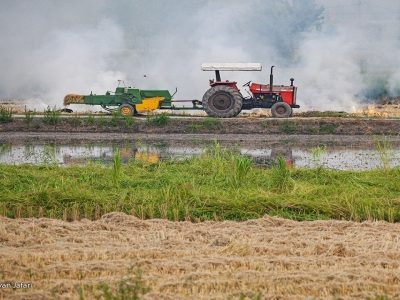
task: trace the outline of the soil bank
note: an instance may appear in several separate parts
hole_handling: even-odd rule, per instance
[[[291,118],[285,119],[263,118],[238,118],[226,119],[178,117],[168,117],[161,119],[156,116],[149,118],[118,119],[107,117],[95,117],[91,118],[80,116],[63,117],[57,120],[55,125],[45,124],[43,117],[36,117],[28,122],[23,118],[13,118],[12,122],[0,124],[0,132],[17,132],[21,131],[38,132],[96,132],[121,133],[186,134],[190,133],[231,134],[296,134],[319,135],[324,134],[347,135],[398,135],[400,131],[400,119],[364,118],[335,118],[331,117],[315,118]]]

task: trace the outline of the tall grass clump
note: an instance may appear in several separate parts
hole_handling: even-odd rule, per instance
[[[195,133],[199,131],[205,127],[201,124],[199,124],[192,122],[191,124],[187,125],[187,129],[188,128],[190,132]]]
[[[323,154],[325,154],[326,150],[326,146],[324,145],[320,145],[311,149],[312,157],[312,161],[314,166],[318,168],[322,168],[322,163],[321,159]]]
[[[79,127],[81,123],[81,120],[79,115],[77,114],[79,113],[75,113],[73,118],[70,119],[71,125],[75,128]]]
[[[104,115],[100,115],[97,119],[96,117],[96,124],[99,126],[104,126],[106,123],[106,117],[105,119]]]
[[[43,121],[45,124],[52,125],[56,125],[59,123],[60,119],[61,112],[58,110],[57,110],[55,106],[52,109],[49,105],[46,110],[44,112]]]
[[[93,114],[91,112],[86,116],[85,121],[85,123],[88,125],[94,125],[95,121]]]
[[[253,164],[251,159],[242,155],[238,155],[232,154],[231,158],[233,170],[231,179],[232,178],[231,182],[234,187],[238,187],[241,186],[244,181],[245,178],[248,174]]]
[[[12,121],[12,116],[13,112],[11,108],[7,108],[2,106],[0,106],[0,123],[8,123]]]
[[[166,113],[162,113],[158,115],[147,115],[146,119],[146,123],[151,126],[156,126],[163,127],[165,126],[169,123],[170,119],[170,115],[169,117]]]
[[[111,116],[109,123],[109,125],[114,127],[118,125],[118,123],[121,117],[120,113],[118,109],[116,109],[112,111]]]
[[[134,122],[133,117],[132,115],[127,115],[129,116],[125,116],[123,117],[124,121],[124,124],[125,128],[131,128]]]
[[[55,166],[57,163],[56,158],[56,154],[57,150],[55,145],[51,144],[45,144],[43,150],[40,155],[40,159],[46,167],[53,166]]]
[[[382,168],[386,170],[390,168],[390,165],[393,158],[393,151],[391,143],[387,140],[375,140],[374,143],[375,148],[379,155],[382,167]]]
[[[28,110],[26,106],[25,105],[24,112],[25,121],[28,125],[29,127],[32,122],[34,117],[34,116],[36,112],[34,111]]]
[[[117,184],[119,181],[120,176],[121,172],[121,157],[119,149],[116,151],[115,152],[113,158],[112,173],[112,177],[114,184]]]
[[[271,176],[271,187],[279,192],[288,192],[292,190],[293,190],[294,185],[294,181],[291,175],[291,171],[287,165],[285,159],[281,156],[279,156],[276,161],[275,164],[272,169]]]

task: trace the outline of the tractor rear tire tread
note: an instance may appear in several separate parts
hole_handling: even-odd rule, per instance
[[[202,99],[202,104],[204,109],[209,116],[223,118],[228,118],[237,116],[241,112],[242,108],[242,104],[243,102],[241,94],[237,90],[225,85],[219,85],[221,86],[216,86],[209,89],[204,95]],[[232,108],[227,111],[222,111],[217,109],[212,105],[209,102],[212,96],[219,92],[229,93],[232,97],[234,102]]]
[[[273,117],[278,118],[288,118],[292,116],[292,113],[293,111],[289,104],[288,104],[285,102],[278,102],[274,104],[273,104],[271,108],[271,112]],[[279,111],[284,108],[284,112]]]

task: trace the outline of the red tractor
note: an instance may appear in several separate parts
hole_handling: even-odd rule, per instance
[[[261,71],[262,68],[260,64],[248,63],[242,64],[219,63],[217,64],[202,64],[202,71],[215,71],[216,80],[210,80],[210,84],[211,88],[205,93],[202,99],[202,105],[207,114],[214,117],[228,118],[237,116],[241,110],[257,108],[270,108],[273,117],[284,118],[292,116],[292,108],[299,108],[300,106],[296,104],[296,96],[297,88],[293,84],[294,78],[290,79],[291,83],[290,86],[278,85],[273,85],[273,70],[274,66],[271,67],[270,80],[269,84],[260,84],[248,82],[242,87],[248,87],[250,91],[249,96],[243,97],[235,81],[221,81],[220,71]]]

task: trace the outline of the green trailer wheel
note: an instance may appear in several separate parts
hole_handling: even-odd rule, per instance
[[[125,104],[120,105],[119,110],[121,115],[124,116],[132,116],[134,113],[134,107],[132,105],[128,104],[125,103]]]

